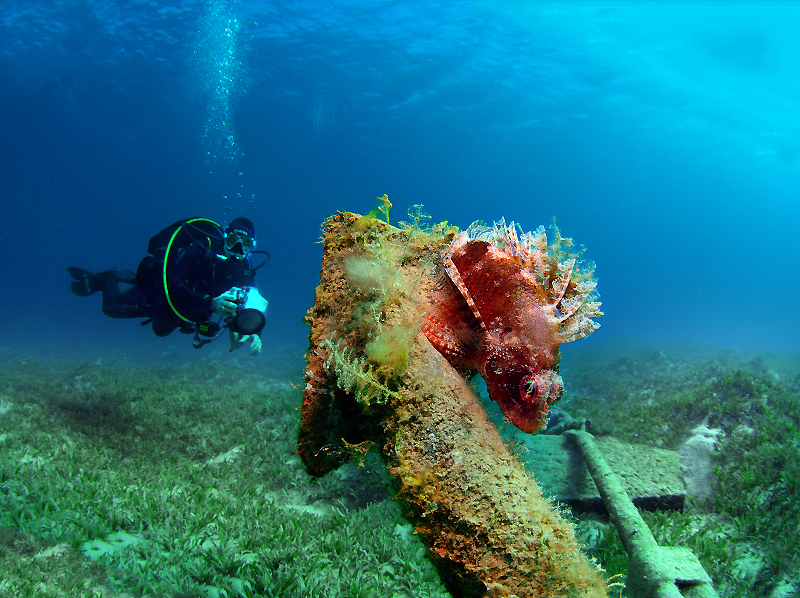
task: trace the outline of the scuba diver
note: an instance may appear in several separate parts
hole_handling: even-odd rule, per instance
[[[147,255],[140,263],[136,273],[114,269],[96,273],[78,267],[69,267],[72,293],[83,297],[102,290],[102,311],[111,318],[146,318],[142,325],[151,323],[153,331],[159,337],[167,336],[176,329],[188,334],[194,333],[193,346],[199,348],[221,336],[223,328],[227,327],[232,351],[250,342],[250,355],[260,354],[262,343],[259,335],[264,327],[268,302],[260,295],[254,284],[255,272],[270,258],[266,251],[255,251],[256,242],[254,225],[247,218],[237,217],[224,229],[214,221],[202,218],[191,218],[179,221],[164,229],[150,239]],[[251,254],[262,254],[266,256],[263,262],[253,268]],[[120,289],[120,283],[131,286],[125,290]]]

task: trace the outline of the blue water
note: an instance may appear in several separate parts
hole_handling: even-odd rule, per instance
[[[6,314],[0,346],[27,351],[174,354],[194,358],[188,335],[158,339],[134,321],[111,320],[101,315],[99,295],[82,299],[71,295],[66,266],[136,268],[151,235],[177,219],[198,214],[222,221],[244,214],[256,223],[259,243],[273,258],[258,274],[259,287],[271,302],[265,344],[304,343],[307,331],[300,319],[313,301],[321,256],[320,223],[337,209],[366,213],[385,192],[393,203],[392,221],[402,220],[410,205],[422,203],[433,218],[465,227],[474,220],[513,219],[528,231],[556,219],[563,233],[586,247],[586,258],[595,261],[605,316],[590,343],[611,335],[670,341],[693,341],[759,350],[800,351],[800,242],[800,35],[799,2],[645,2],[282,1],[20,1],[2,3],[0,35],[0,296]]]

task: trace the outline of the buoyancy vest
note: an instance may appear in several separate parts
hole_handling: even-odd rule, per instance
[[[155,266],[159,267],[157,280],[150,280],[139,286],[154,288],[165,299],[166,303],[175,315],[185,323],[194,323],[178,310],[171,300],[167,274],[175,262],[190,245],[195,244],[209,252],[209,257],[215,254],[214,245],[218,246],[224,239],[224,232],[219,224],[209,219],[201,218],[190,218],[176,222],[162,230],[151,238],[148,245],[148,251],[157,263],[149,263],[149,270],[153,271]]]

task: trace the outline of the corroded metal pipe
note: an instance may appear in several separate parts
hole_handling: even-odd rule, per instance
[[[310,473],[321,477],[370,444],[380,447],[399,486],[398,498],[453,594],[460,596],[567,596],[598,597],[607,595],[602,570],[582,554],[572,526],[543,495],[540,488],[504,444],[465,380],[431,344],[419,325],[426,312],[426,299],[442,269],[442,255],[450,241],[447,234],[432,235],[416,229],[397,229],[379,220],[341,212],[326,221],[322,269],[314,307],[306,314],[311,330],[298,451]]]

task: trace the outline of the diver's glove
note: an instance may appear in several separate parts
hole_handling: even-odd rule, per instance
[[[213,312],[226,316],[232,316],[237,313],[236,295],[234,291],[230,290],[212,299],[211,305]]]
[[[255,356],[259,354],[262,348],[262,341],[258,335],[242,335],[229,329],[229,337],[231,345],[231,351],[241,348],[246,342],[250,341],[250,350],[249,352],[251,356]]]

